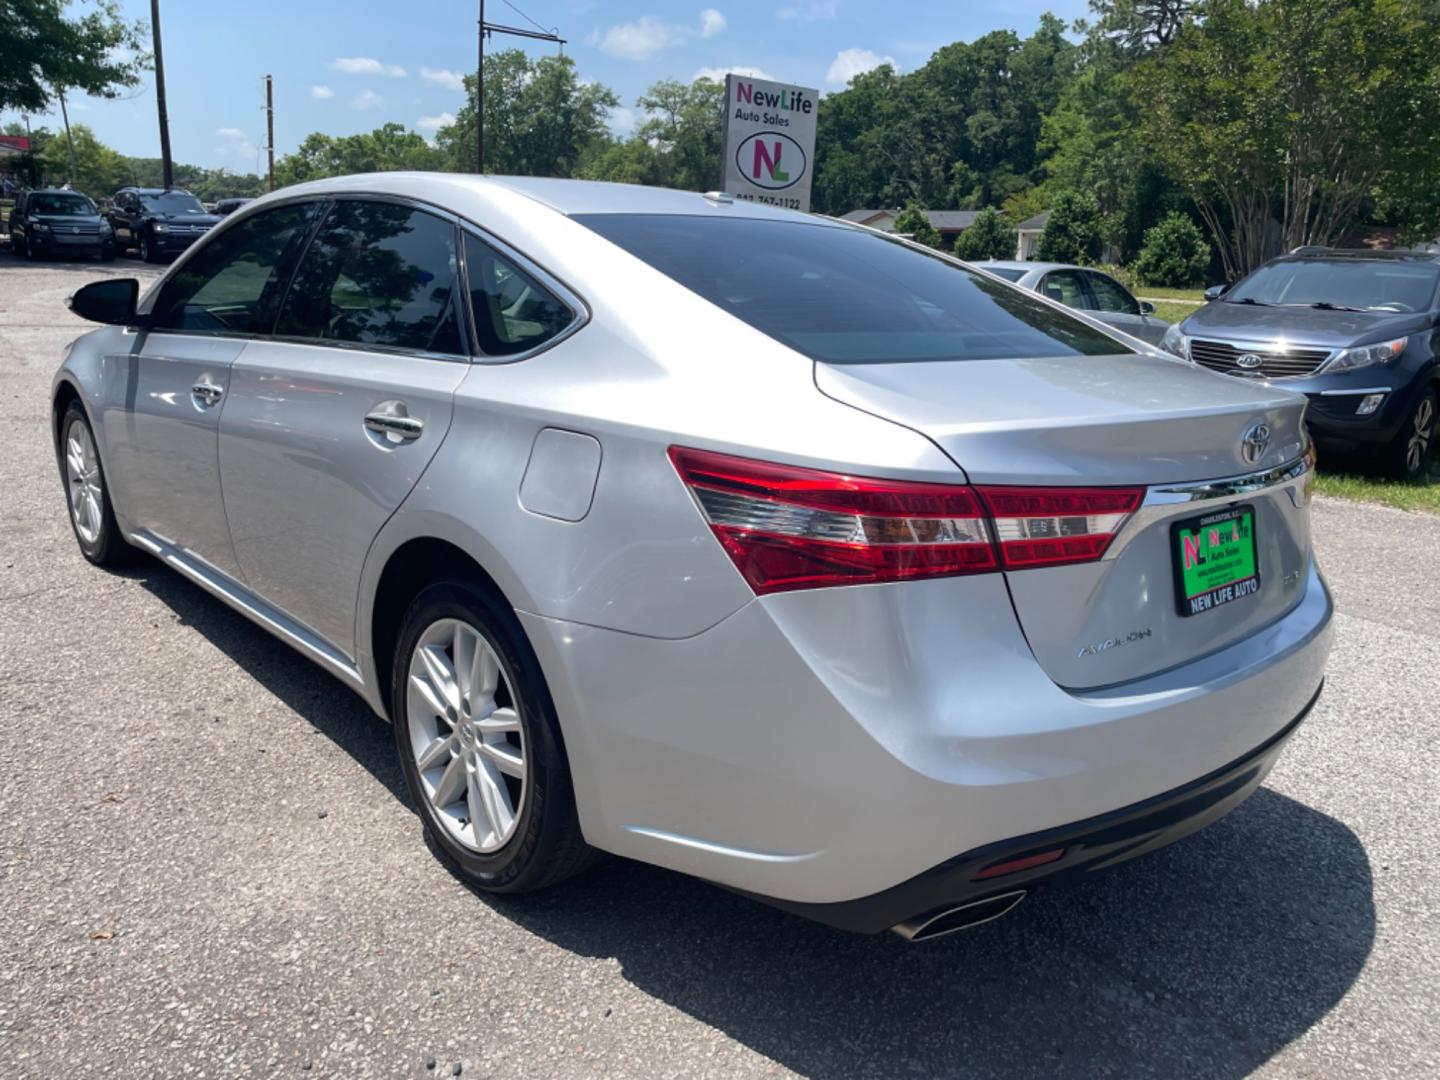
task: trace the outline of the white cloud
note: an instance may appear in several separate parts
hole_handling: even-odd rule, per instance
[[[604,53],[622,59],[643,60],[664,49],[696,37],[709,38],[721,33],[727,26],[726,17],[717,9],[707,8],[700,11],[698,25],[693,28],[682,25],[668,23],[654,16],[646,15],[632,22],[615,25],[603,31],[596,29],[587,38],[588,43],[597,44]]]
[[[456,119],[455,115],[447,111],[434,116],[421,116],[416,122],[415,126],[419,130],[432,133],[443,127],[454,124]]]
[[[622,137],[631,133],[636,127],[638,120],[637,114],[632,109],[622,106],[611,107],[608,113],[608,125],[612,133],[618,137]]]
[[[703,67],[697,70],[691,77],[691,82],[701,78],[705,78],[720,82],[724,82],[726,75],[731,73],[749,77],[771,81],[775,81],[773,76],[762,69],[750,66],[740,65],[735,66]]]
[[[311,98],[318,99],[330,99],[334,97],[334,91],[327,85],[312,85],[309,90]]]
[[[890,56],[881,56],[870,50],[859,48],[850,48],[839,51],[827,71],[826,82],[831,85],[844,86],[855,76],[869,71],[884,64],[899,68],[894,58]]]
[[[383,103],[382,97],[372,90],[367,88],[351,99],[350,106],[358,110],[365,110],[380,107]]]
[[[777,17],[782,20],[804,23],[835,19],[838,14],[838,0],[804,0],[804,2],[787,5],[777,10]]]
[[[351,57],[332,60],[329,66],[332,70],[349,75],[374,75],[400,79],[406,75],[405,69],[397,65],[384,63],[373,58],[365,57]]]
[[[600,49],[609,55],[624,59],[645,59],[676,42],[679,37],[678,29],[652,16],[644,16],[635,22],[613,26],[605,31],[599,42]]]
[[[459,73],[446,69],[438,69],[422,66],[419,71],[420,76],[422,80],[439,85],[452,90],[463,90],[463,76]]]
[[[253,157],[258,148],[249,138],[243,130],[235,127],[220,127],[214,133],[221,141],[220,145],[215,148],[215,152],[222,155],[233,155],[246,158]]]

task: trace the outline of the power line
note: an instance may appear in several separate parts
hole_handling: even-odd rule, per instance
[[[558,36],[558,29],[547,30],[508,0],[501,1],[538,29],[530,29],[487,22],[485,18],[485,0],[479,0],[477,47],[476,118],[477,153],[476,162],[478,174],[484,174],[484,90],[483,75],[485,38],[493,33],[498,33],[535,40],[551,41],[560,45],[563,53],[564,39]]]

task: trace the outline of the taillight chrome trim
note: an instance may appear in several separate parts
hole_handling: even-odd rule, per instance
[[[692,489],[710,523],[715,526],[828,542],[874,545],[924,545],[989,544],[992,538],[988,523],[982,518],[876,516],[817,509],[695,484]]]

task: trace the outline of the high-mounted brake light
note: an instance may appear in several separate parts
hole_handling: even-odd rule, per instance
[[[1098,560],[1144,494],[1137,489],[975,487],[859,477],[673,446],[669,455],[718,539],[756,594],[806,588],[970,574]]]

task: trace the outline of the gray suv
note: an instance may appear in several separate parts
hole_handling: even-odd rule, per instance
[[[1170,329],[1162,343],[1166,349],[1200,366],[1242,379],[1302,392],[1310,399],[1306,422],[1323,447],[1343,451],[1364,449],[1378,456],[1386,470],[1400,477],[1419,476],[1426,468],[1434,442],[1440,357],[1440,255],[1422,252],[1303,248],[1265,264],[1231,287],[1215,286],[1206,292],[1209,303]]]

